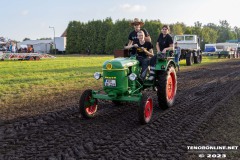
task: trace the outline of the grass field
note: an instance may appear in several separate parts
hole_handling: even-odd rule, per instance
[[[90,86],[94,87],[100,85],[100,81],[93,80],[93,73],[97,71],[101,71],[101,66],[104,61],[112,58],[111,56],[91,57],[83,57],[77,56],[73,57],[64,57],[59,57],[55,59],[48,59],[37,61],[0,61],[0,107],[16,104],[24,103],[28,98],[35,99],[40,99],[43,97],[67,93],[68,91],[75,90],[81,90]]]
[[[71,92],[75,93],[88,88],[94,88],[98,87],[102,85],[102,80],[98,81],[93,78],[93,73],[97,71],[101,71],[101,67],[104,61],[108,60],[113,58],[113,56],[82,56],[77,55],[73,56],[60,56],[55,59],[46,59],[38,61],[0,61],[0,108],[15,105],[21,105],[25,103],[29,103],[29,98],[32,101],[38,101],[49,99],[53,98],[56,96],[63,96]],[[228,59],[219,59],[215,57],[203,57],[203,64],[197,64],[196,66],[209,64],[227,60]],[[181,71],[188,67],[185,60],[180,61]]]

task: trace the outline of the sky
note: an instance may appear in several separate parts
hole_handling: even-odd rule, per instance
[[[14,40],[21,41],[25,38],[35,39],[44,38],[53,38],[54,34],[53,28],[49,28],[49,26],[54,27],[55,31],[55,36],[58,37],[64,32],[67,27],[69,22],[74,20],[76,21],[87,22],[93,20],[102,20],[110,16],[114,21],[125,18],[131,20],[135,18],[146,20],[160,20],[162,23],[167,24],[182,22],[189,26],[194,26],[194,22],[199,21],[204,25],[210,23],[214,23],[218,25],[220,20],[227,20],[231,27],[235,26],[240,27],[240,17],[239,19],[240,12],[239,8],[240,4],[240,0],[163,0],[87,0],[6,0],[0,0],[0,36]]]

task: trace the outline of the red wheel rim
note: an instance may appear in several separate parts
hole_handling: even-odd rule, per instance
[[[170,75],[167,80],[167,96],[169,100],[172,100],[173,99],[175,95],[175,91],[176,83],[175,76],[174,72],[171,72]]]
[[[85,101],[85,107],[86,105],[85,109],[86,113],[90,115],[94,114],[96,112],[97,108],[97,102],[95,99],[94,104],[91,104],[90,99],[91,101],[91,96],[90,96],[86,98]]]
[[[146,121],[149,121],[152,115],[153,106],[152,103],[152,99],[151,98],[147,99],[147,100],[145,105],[144,114]]]

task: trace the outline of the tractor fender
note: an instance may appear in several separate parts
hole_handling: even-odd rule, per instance
[[[175,69],[176,67],[176,65],[174,61],[172,60],[168,60],[170,61],[161,61],[156,64],[155,70],[162,71],[160,70],[165,71],[166,71],[169,65],[172,65]]]
[[[174,67],[175,69],[176,67],[176,66],[175,62],[171,60],[171,61],[168,62],[167,66],[170,66],[170,65]],[[168,67],[165,69],[167,70]]]

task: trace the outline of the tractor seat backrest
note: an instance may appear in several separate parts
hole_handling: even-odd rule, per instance
[[[129,57],[129,53],[128,50],[124,49],[117,49],[119,50],[114,50],[114,58],[123,57]]]

